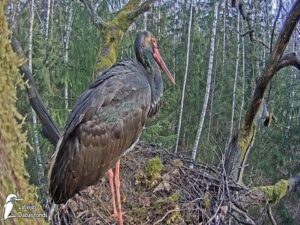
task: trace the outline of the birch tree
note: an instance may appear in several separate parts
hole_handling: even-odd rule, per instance
[[[240,20],[240,16],[238,13],[237,20],[237,46],[236,59],[235,70],[235,74],[233,88],[232,103],[231,114],[230,133],[229,138],[231,138],[233,132],[234,120],[235,113],[236,97],[237,81],[239,70],[239,64],[240,46],[240,36],[239,32],[240,32],[239,26]]]
[[[49,31],[49,27],[50,13],[51,4],[51,0],[48,0],[47,3],[47,10],[46,17],[45,32],[46,40],[48,40]]]
[[[203,126],[207,109],[210,92],[211,86],[212,77],[212,73],[214,61],[214,54],[215,48],[216,32],[218,16],[218,7],[219,5],[218,0],[215,4],[214,9],[214,14],[212,28],[210,44],[210,48],[209,57],[208,67],[207,78],[206,87],[203,105],[198,127],[195,139],[194,145],[192,150],[192,154],[191,159],[195,160],[200,139],[203,128]]]
[[[180,136],[182,120],[183,111],[185,94],[186,85],[188,72],[189,66],[190,47],[191,31],[193,8],[193,0],[191,0],[190,3],[190,12],[188,30],[187,41],[187,45],[186,60],[185,71],[183,85],[182,92],[180,109],[178,125],[177,131],[177,135],[175,149],[174,153],[176,154],[178,151],[178,147]]]
[[[239,116],[238,125],[238,129],[240,126],[241,122],[244,108],[245,102],[245,41],[243,37],[242,39],[242,90],[241,103]],[[242,34],[244,31],[244,26],[243,19],[241,23],[242,29]]]
[[[35,111],[31,107],[32,119],[33,137],[35,153],[36,155],[36,162],[38,169],[38,183],[41,184],[41,180],[43,176],[43,167],[41,153],[37,127],[37,117]],[[29,21],[29,34],[28,53],[28,62],[29,70],[32,71],[32,43],[33,35],[34,15],[34,4],[35,4],[34,0],[31,0],[30,16]]]
[[[70,4],[66,6],[67,19],[67,23],[65,26],[63,42],[64,42],[64,63],[67,65],[69,61],[69,46],[71,31],[73,20],[73,15],[74,17],[72,2]],[[64,82],[64,91],[65,109],[67,109],[68,111],[69,105],[69,100],[68,102],[69,96],[69,92],[68,79],[66,78]]]

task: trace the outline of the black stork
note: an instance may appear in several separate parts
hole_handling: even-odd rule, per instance
[[[138,140],[147,119],[152,117],[158,112],[163,91],[163,84],[160,69],[164,72],[171,83],[175,85],[175,80],[164,62],[158,50],[156,38],[148,31],[138,32],[135,42],[135,50],[137,61],[131,60],[127,60],[118,62],[108,69],[104,71],[100,77],[92,83],[90,87],[82,94],[75,104],[66,124],[63,135],[56,147],[52,160],[49,175],[49,193],[55,203],[64,203],[81,190],[87,187],[96,184],[107,172],[109,179],[112,195],[114,214],[117,218],[120,225],[123,224],[121,206],[119,172],[120,166],[119,160],[120,156],[133,147]],[[115,173],[111,170],[115,165]]]

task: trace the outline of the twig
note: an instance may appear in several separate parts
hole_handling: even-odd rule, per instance
[[[96,10],[94,10],[95,6],[92,6],[91,2],[89,1],[91,0],[80,0],[84,5],[88,12],[93,23],[96,27],[101,28],[104,26],[105,22],[103,19],[96,14]]]
[[[158,224],[164,220],[169,214],[174,212],[177,211],[183,211],[178,208],[176,208],[168,211],[167,211],[165,215],[159,220],[152,224],[154,225]]]
[[[277,223],[273,216],[271,207],[269,206],[267,206],[267,213],[271,223],[273,224],[271,225],[277,225]]]

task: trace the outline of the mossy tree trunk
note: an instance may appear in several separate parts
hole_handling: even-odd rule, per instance
[[[28,184],[28,176],[25,170],[24,163],[25,151],[28,146],[26,139],[26,135],[22,130],[22,121],[24,121],[23,116],[19,114],[15,105],[17,100],[16,93],[16,84],[22,86],[18,73],[18,67],[21,63],[21,60],[14,54],[10,44],[10,34],[4,14],[4,8],[6,1],[0,1],[0,82],[0,102],[1,106],[0,111],[0,123],[1,127],[0,132],[0,207],[4,206],[7,195],[12,194],[12,193],[23,199],[20,204],[33,204],[36,208],[36,210],[42,211],[41,207],[36,200],[37,193],[35,189]],[[4,224],[45,224],[43,219],[14,218],[16,219],[8,219]],[[13,208],[12,215],[16,215],[19,211]],[[2,212],[1,214],[1,220],[3,217]]]

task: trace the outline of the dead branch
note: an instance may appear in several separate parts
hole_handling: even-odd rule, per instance
[[[97,15],[97,13],[95,9],[94,11],[95,6],[93,6],[91,1],[89,0],[80,0],[80,2],[82,2],[87,10],[91,19],[93,23],[97,28],[101,29],[105,23],[103,19]]]
[[[52,119],[39,94],[35,86],[31,71],[30,71],[26,62],[24,62],[19,68],[22,78],[26,84],[26,88],[29,100],[32,107],[36,113],[42,125],[42,133],[54,146],[57,143],[61,135],[59,130],[57,126]],[[24,58],[22,49],[17,39],[13,36],[11,40],[11,45],[13,50],[19,57]]]
[[[267,213],[271,223],[273,224],[271,225],[277,225],[277,223],[274,217],[273,218],[272,210],[270,206],[268,206],[267,209]]]
[[[289,53],[282,56],[279,62],[277,67],[277,71],[279,71],[279,70],[288,66],[293,66],[297,68],[299,71],[300,69],[300,59],[296,53],[294,52],[290,53]]]
[[[137,8],[132,14],[132,18],[133,16],[134,18],[142,14],[150,9],[152,4],[157,0],[148,0],[146,1],[145,1],[138,7]]]
[[[274,35],[277,22],[279,18],[282,8],[283,4],[282,5],[282,0],[279,1],[279,6],[275,19],[273,23],[271,35],[270,46],[270,53],[272,52],[273,42]]]
[[[251,21],[250,14],[244,9],[244,5],[243,3],[238,1],[238,8],[239,12],[241,15],[243,20],[246,21],[247,26],[249,31],[248,31],[242,36],[246,36],[244,35],[249,34],[250,39],[252,42],[256,42],[261,44],[265,47],[269,49],[269,46],[260,39],[255,35],[255,32],[252,26]],[[236,7],[236,2],[234,1],[232,1],[232,6],[235,7]]]

